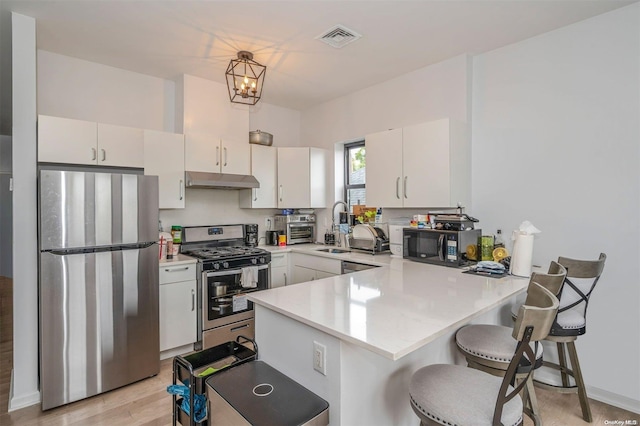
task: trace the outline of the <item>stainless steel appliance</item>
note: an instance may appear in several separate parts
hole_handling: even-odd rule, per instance
[[[478,222],[478,219],[472,217],[465,214],[440,214],[436,215],[434,220],[436,229],[440,229],[458,231],[470,230],[474,229],[474,223]]]
[[[157,236],[158,212],[158,178],[154,176],[41,169],[39,175],[39,313],[40,387],[43,411],[55,407],[108,391],[159,373],[158,258]]]
[[[469,246],[474,246],[474,252],[477,245],[478,238],[481,234],[481,229],[476,229],[460,231],[456,231],[429,229],[403,228],[403,258],[428,263],[458,267],[470,264],[471,260],[467,258],[466,252]]]
[[[206,349],[235,339],[239,335],[254,338],[254,320],[253,303],[247,300],[247,293],[266,289],[270,287],[270,267],[271,255],[268,251],[245,245],[244,225],[220,225],[208,226],[183,227],[182,253],[198,259],[198,340],[197,349]]]
[[[316,228],[316,218],[315,214],[294,214],[290,215],[275,215],[274,225],[275,229],[281,231],[281,234],[285,234],[287,238],[287,244],[311,243],[315,242]]]
[[[244,227],[245,234],[244,235],[245,241],[245,245],[251,247],[256,247],[258,244],[258,224],[245,224]]]
[[[265,244],[268,245],[273,246],[277,246],[279,243],[278,238],[280,234],[280,231],[274,231],[270,230],[265,232]]]
[[[348,239],[350,248],[369,251],[373,254],[390,250],[389,249],[389,240],[385,232],[379,227],[366,224],[358,224],[353,229]]]

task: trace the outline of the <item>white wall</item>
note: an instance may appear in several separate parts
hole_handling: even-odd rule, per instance
[[[250,109],[250,122],[249,127],[251,131],[259,130],[270,133],[274,136],[273,141],[273,146],[289,147],[302,146],[308,146],[301,138],[300,125],[301,127],[301,115],[300,111],[285,108],[265,103],[260,102]]]
[[[163,131],[174,131],[175,82],[171,81],[45,51],[38,50],[37,94],[38,106],[38,114],[48,115]]]
[[[638,118],[640,114],[640,4],[630,6],[476,57],[473,66],[473,212],[481,219],[482,228],[493,232],[500,227],[509,233],[524,220],[529,220],[543,231],[535,243],[534,264],[546,266],[560,255],[583,259],[596,259],[601,251],[608,255],[603,275],[589,304],[587,334],[578,339],[577,347],[586,383],[592,388],[590,396],[605,400],[610,397],[617,405],[627,397],[627,407],[640,411],[640,289],[638,208],[640,204],[640,131]]]
[[[12,112],[13,116],[12,165],[14,182],[13,201],[13,344],[13,365],[12,386],[9,397],[9,411],[36,403],[40,400],[38,389],[38,305],[37,266],[36,143],[36,36],[35,19],[12,13]]]

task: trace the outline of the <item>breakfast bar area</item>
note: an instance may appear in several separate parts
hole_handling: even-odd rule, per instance
[[[256,339],[260,347],[260,358],[329,402],[330,424],[335,425],[403,425],[416,424],[417,420],[409,404],[408,385],[413,372],[426,365],[438,363],[464,364],[464,358],[458,353],[453,336],[461,326],[471,323],[510,324],[510,304],[517,295],[527,290],[528,279],[510,276],[499,279],[463,273],[460,269],[435,266],[392,258],[388,266],[264,291],[249,296],[255,304],[256,326]]]

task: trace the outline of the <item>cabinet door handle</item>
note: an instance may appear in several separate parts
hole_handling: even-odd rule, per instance
[[[184,267],[182,268],[178,268],[170,269],[166,268],[165,271],[166,272],[175,272],[180,271],[187,270],[190,268],[188,267]]]
[[[285,286],[288,285],[287,280],[287,275],[286,273],[282,274],[284,275],[284,284]]]
[[[400,199],[399,189],[400,177],[397,177],[396,182],[396,195],[397,199]]]
[[[230,331],[231,332],[238,331],[236,330],[241,330],[241,329],[249,327],[249,324],[245,324],[243,325],[231,328]]]
[[[191,292],[191,296],[192,306],[191,311],[194,311],[195,309],[195,290],[192,289]]]
[[[97,159],[97,152],[96,148],[91,148],[92,153],[92,157],[91,160],[94,161]]]
[[[179,200],[183,200],[183,180],[180,180],[179,183]]]
[[[224,162],[223,166],[226,167],[227,165],[227,148],[225,147],[223,148],[224,152]]]
[[[279,185],[279,201],[282,202],[283,200],[282,196],[283,192],[283,188],[282,185]]]
[[[404,194],[404,198],[406,199],[408,198],[407,193],[407,184],[408,176],[405,176],[404,179],[404,186],[403,190]]]
[[[252,189],[254,193],[254,197],[253,201],[257,201],[257,190],[254,188]]]
[[[220,162],[220,151],[219,153],[220,148],[218,147],[216,147],[216,166],[219,166]]]
[[[102,160],[100,161],[105,161],[106,159],[106,151],[105,149],[101,149],[102,155]]]

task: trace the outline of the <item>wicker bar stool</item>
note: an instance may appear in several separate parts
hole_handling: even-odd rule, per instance
[[[601,253],[598,260],[590,261],[559,257],[558,262],[566,268],[567,275],[559,297],[560,304],[557,315],[548,336],[545,340],[555,342],[558,352],[559,363],[543,362],[544,366],[560,371],[562,386],[557,386],[534,380],[535,386],[564,393],[577,393],[580,402],[583,418],[586,422],[592,422],[592,416],[575,344],[577,337],[586,333],[586,312],[590,296],[602,273],[606,259],[606,255]],[[570,385],[569,376],[574,377],[575,385]],[[568,365],[566,355],[568,351],[570,365]]]
[[[411,379],[409,389],[411,407],[420,419],[422,425],[492,425],[517,426],[523,424],[523,404],[519,393],[533,370],[532,364],[522,363],[524,359],[534,359],[539,340],[543,339],[548,333],[558,308],[558,300],[550,291],[536,283],[530,283],[528,290],[527,304],[520,306],[518,318],[512,330],[512,336],[517,342],[511,361],[502,378],[478,370],[457,365],[434,364],[421,368],[414,373]],[[519,384],[515,384],[516,375],[526,376]],[[534,348],[529,344],[534,342]]]
[[[512,336],[512,328],[497,325],[481,324],[475,324],[462,327],[456,334],[456,343],[459,349],[466,359],[468,366],[498,376],[504,376],[510,364],[515,349],[518,343]],[[534,272],[531,277],[530,282],[535,282],[543,286],[556,296],[563,285],[567,270],[557,262],[552,262],[547,274]],[[533,420],[535,425],[540,426],[542,422],[533,385],[533,374],[516,374],[516,381],[520,382],[528,376],[522,395],[524,402],[524,412]],[[542,345],[538,345],[532,368],[536,369],[542,366]],[[531,360],[525,357],[522,362],[526,365],[531,365]],[[524,305],[530,305],[527,300]],[[527,299],[531,296],[527,293]]]

